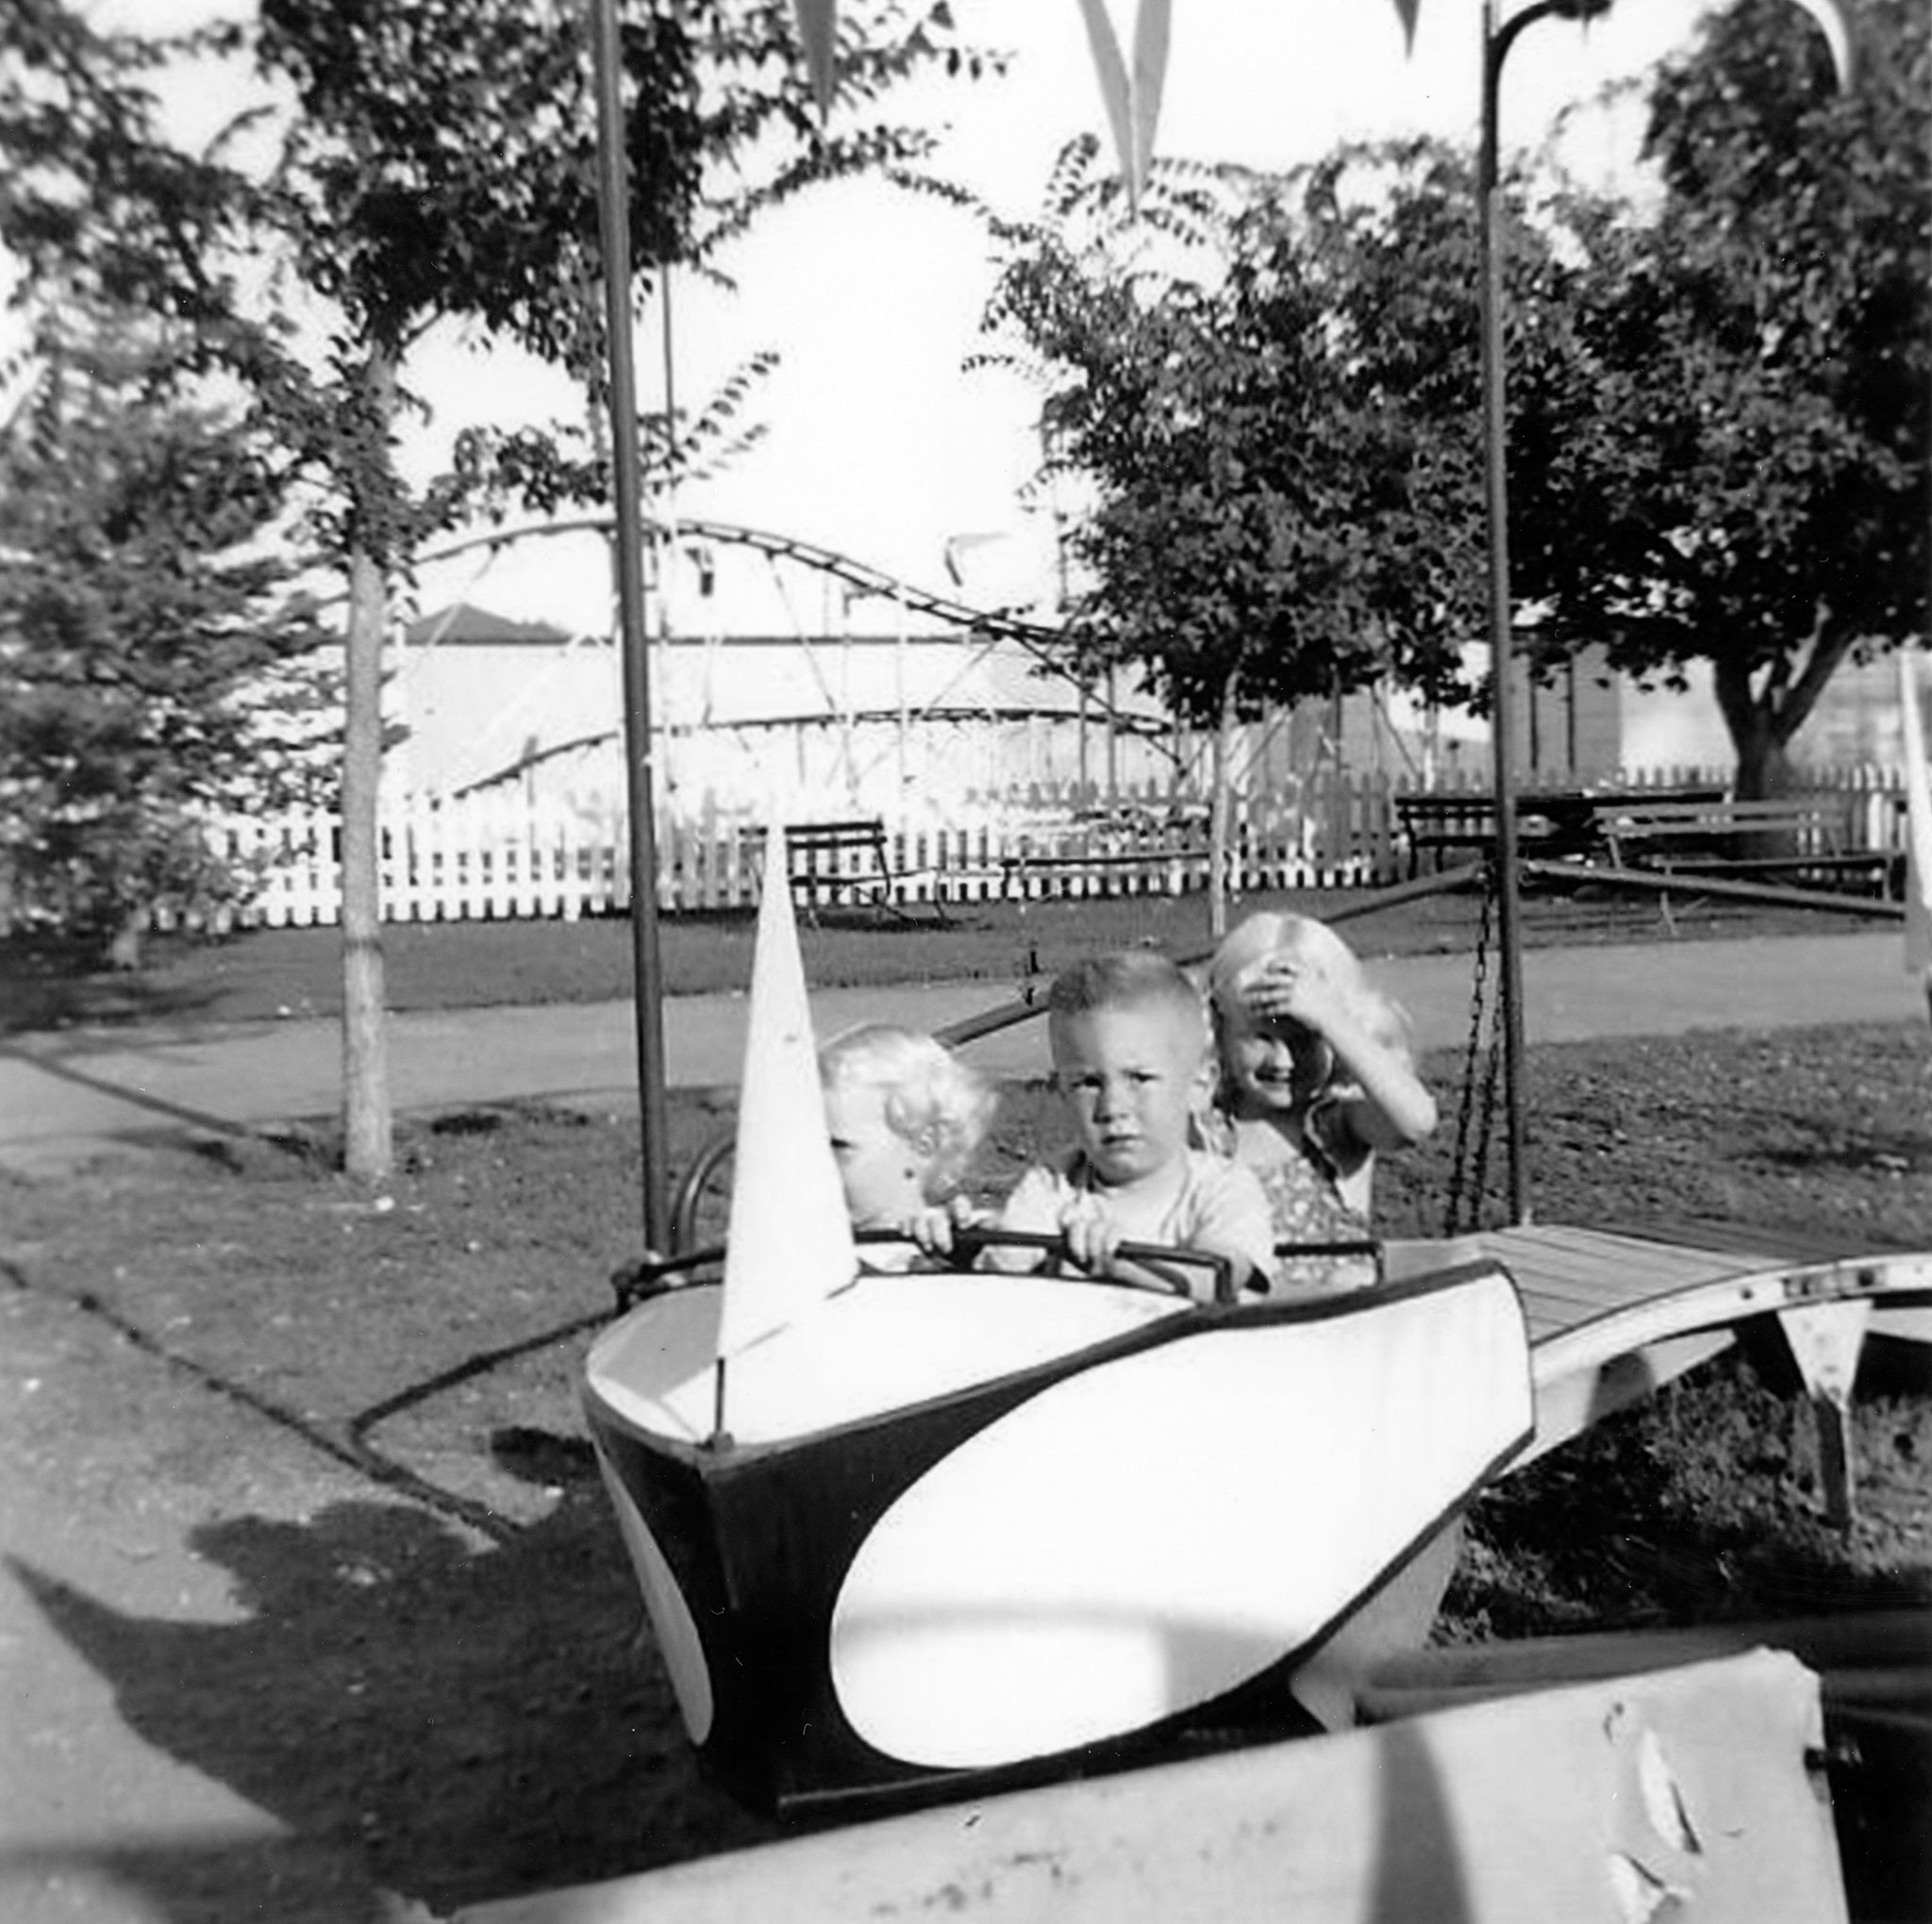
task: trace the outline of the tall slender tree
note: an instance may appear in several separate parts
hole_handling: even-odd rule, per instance
[[[352,1175],[379,1178],[391,1164],[376,862],[380,662],[391,595],[421,537],[459,511],[463,476],[412,492],[395,460],[410,351],[439,321],[468,320],[590,376],[595,366],[597,241],[591,67],[580,8],[562,0],[369,0],[354,7],[263,0],[258,21],[173,39],[97,31],[69,0],[23,0],[0,17],[0,158],[13,176],[0,203],[0,232],[36,282],[80,281],[188,328],[206,367],[242,383],[274,437],[298,459],[313,487],[312,528],[348,588],[343,784],[344,1160]],[[664,261],[704,256],[776,201],[831,174],[916,167],[931,137],[892,123],[878,105],[899,80],[938,61],[973,71],[978,58],[956,42],[942,0],[922,9],[885,4],[840,29],[835,80],[851,113],[825,130],[783,0],[625,0],[621,34],[633,257],[645,290]],[[149,82],[159,70],[200,60],[255,80],[259,100],[202,151],[175,142]]]

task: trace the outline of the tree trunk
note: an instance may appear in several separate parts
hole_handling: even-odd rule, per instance
[[[357,547],[349,558],[349,607],[345,656],[345,724],[341,807],[343,993],[342,1085],[345,1172],[354,1180],[374,1184],[390,1175],[393,1152],[386,1041],[377,819],[381,753],[381,658],[387,622],[386,583],[380,564],[366,549]]]
[[[144,907],[128,910],[109,940],[107,951],[107,967],[115,971],[140,971],[143,957],[146,911]]]
[[[1209,821],[1209,936],[1218,944],[1227,931],[1230,887],[1230,831],[1232,800],[1230,771],[1233,731],[1238,724],[1237,705],[1240,677],[1238,671],[1229,674],[1224,686],[1212,749]]]
[[[1792,728],[1767,692],[1761,696],[1752,688],[1749,667],[1720,658],[1715,664],[1714,689],[1738,758],[1734,795],[1738,801],[1773,800],[1791,792],[1795,776],[1787,749]],[[1761,830],[1735,835],[1724,854],[1736,858],[1767,862],[1795,854],[1796,837],[1789,832]]]

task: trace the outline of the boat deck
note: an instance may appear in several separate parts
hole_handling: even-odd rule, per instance
[[[1819,1412],[1827,1501],[1842,1520],[1850,1516],[1849,1399],[1859,1354],[1874,1309],[1932,1304],[1932,1252],[1865,1249],[1790,1231],[1759,1232],[1730,1224],[1688,1222],[1624,1229],[1534,1224],[1458,1237],[1454,1249],[1503,1262],[1518,1285],[1530,1335],[1538,1415],[1536,1438],[1518,1467],[1615,1410],[1640,1400],[1733,1342],[1740,1326],[1773,1319]],[[1421,1246],[1395,1244],[1391,1249],[1391,1268],[1404,1268],[1403,1252]]]

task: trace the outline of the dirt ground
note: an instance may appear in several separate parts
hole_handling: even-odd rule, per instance
[[[246,1169],[155,1158],[53,1185],[0,1187],[0,1439],[10,1471],[0,1504],[8,1564],[0,1647],[8,1711],[0,1824],[0,1913],[13,1923],[379,1918],[444,1912],[487,1896],[701,1854],[762,1834],[755,1823],[696,1780],[661,1674],[639,1642],[640,1610],[575,1412],[575,1367],[627,1238],[635,1132],[559,1123],[546,1151],[494,1153],[489,1122],[458,1120],[449,1136],[426,1135],[387,1210],[378,1210],[297,1157],[266,1153]],[[500,1349],[561,1330],[528,1354],[479,1368]],[[557,1206],[518,1215],[525,1186]]]
[[[483,1111],[409,1131],[397,1181],[375,1199],[346,1188],[310,1141],[155,1155],[52,1182],[0,1181],[0,1530],[8,1556],[0,1606],[7,1736],[0,1766],[0,1915],[16,1924],[229,1924],[229,1920],[422,1920],[491,1897],[642,1869],[774,1834],[699,1780],[641,1622],[634,1587],[582,1437],[575,1373],[612,1267],[634,1252],[636,1136],[627,1120]],[[1599,1603],[1623,1621],[1932,1599],[1932,1399],[1878,1397],[1860,1412],[1868,1507],[1849,1543],[1826,1531],[1783,1403],[1758,1389],[1669,1413],[1567,1467],[1541,1502],[1520,1493],[1474,1553],[1462,1598],[1464,1630],[1521,1632],[1582,1619]],[[1675,1208],[1794,1225],[1834,1221],[1893,1241],[1928,1223],[1932,1125],[1923,1037],[1875,1028],[1544,1053],[1538,1125],[1555,1213],[1587,1196],[1600,1219]],[[1440,1153],[1391,1186],[1392,1209],[1441,1188]],[[675,1164],[718,1120],[680,1105]],[[1017,1156],[1032,1125],[1024,1112],[1003,1131],[1001,1153]]]

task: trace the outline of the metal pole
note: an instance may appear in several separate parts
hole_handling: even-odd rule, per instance
[[[641,558],[643,522],[630,304],[629,194],[621,91],[616,0],[590,0],[597,97],[598,193],[605,290],[614,517],[613,543],[620,610],[628,810],[636,1050],[641,1121],[643,1231],[647,1250],[669,1252],[667,1124],[656,874],[652,718]]]
[[[1481,358],[1489,553],[1495,852],[1509,1220],[1521,1224],[1530,1214],[1524,1145],[1524,1033],[1511,705],[1513,673],[1511,602],[1507,538],[1507,432],[1500,212],[1498,96],[1503,61],[1517,33],[1549,6],[1531,6],[1506,25],[1499,23],[1499,0],[1484,0],[1482,97],[1479,161]]]

